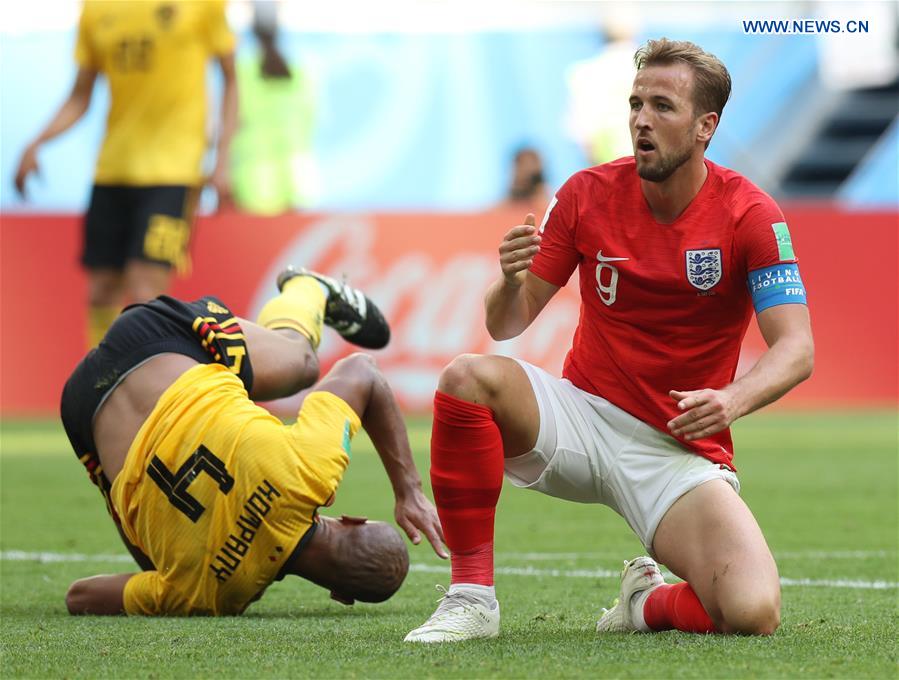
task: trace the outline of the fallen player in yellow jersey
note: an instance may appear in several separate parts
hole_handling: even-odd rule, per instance
[[[189,303],[165,297],[126,309],[101,342],[78,366],[63,391],[62,418],[72,445],[103,493],[123,540],[144,572],[82,578],[70,586],[65,602],[71,614],[240,615],[274,581],[292,573],[327,588],[338,601],[385,601],[400,587],[408,569],[408,551],[399,533],[388,524],[357,518],[330,519],[317,514],[318,507],[330,505],[349,461],[350,441],[361,425],[366,429],[385,467],[396,497],[395,519],[415,544],[423,533],[440,557],[447,557],[436,512],[422,492],[420,478],[412,460],[403,419],[389,386],[370,355],[356,354],[339,361],[325,377],[303,393],[296,423],[286,425],[253,402],[291,395],[318,380],[317,348],[323,321],[354,343],[377,348],[389,340],[389,328],[375,305],[359,291],[312,272],[288,270],[278,277],[281,293],[264,307],[256,324],[235,317],[220,300],[208,297]]]

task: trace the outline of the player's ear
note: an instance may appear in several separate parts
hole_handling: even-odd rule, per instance
[[[697,141],[701,142],[707,147],[717,128],[719,117],[717,113],[713,112],[708,112],[699,116],[697,120]]]
[[[345,515],[341,515],[340,520],[341,523],[351,525],[360,525],[364,524],[368,521],[367,517]]]

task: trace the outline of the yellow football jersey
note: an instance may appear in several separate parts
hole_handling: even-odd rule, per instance
[[[166,1],[86,0],[79,25],[75,57],[79,66],[103,72],[109,82],[110,98],[106,135],[98,159],[95,178],[96,183],[142,186],[163,184],[197,185],[201,178],[201,164],[207,144],[207,63],[210,58],[234,52],[235,39],[226,22],[223,0],[170,0]]]
[[[349,442],[360,426],[359,418],[346,402],[328,392],[313,392],[305,399],[295,424],[286,425],[250,400],[240,380],[221,364],[193,366],[166,390],[130,447],[123,469],[113,482],[110,496],[127,538],[151,559],[157,570],[140,573],[127,582],[123,596],[127,614],[166,615],[224,615],[241,613],[278,575],[312,525],[314,512],[334,494],[348,463]]]

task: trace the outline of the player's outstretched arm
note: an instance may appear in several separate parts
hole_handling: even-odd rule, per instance
[[[419,474],[414,463],[403,417],[390,387],[371,356],[357,353],[339,361],[315,389],[332,392],[345,401],[358,415],[384,465],[395,495],[395,519],[414,544],[419,544],[423,533],[439,557],[448,558],[441,526],[434,506],[424,495]]]
[[[808,310],[804,304],[786,304],[768,308],[757,314],[758,326],[769,348],[749,372],[739,379],[721,390],[708,389],[689,391],[672,390],[669,395],[678,402],[678,407],[683,413],[669,422],[668,427],[672,434],[688,440],[700,439],[714,434],[730,426],[736,419],[754,411],[778,399],[811,375],[814,362],[814,348]]]
[[[37,152],[41,145],[69,129],[73,125],[82,117],[89,107],[98,71],[82,67],[78,70],[71,92],[44,130],[25,148],[20,159],[15,176],[15,187],[21,196],[25,197],[25,185],[28,175],[38,171]]]
[[[71,615],[117,615],[124,614],[124,592],[125,584],[136,574],[100,575],[77,580],[70,587],[66,595],[66,606]]]
[[[540,247],[541,236],[536,229],[534,215],[529,213],[525,219],[524,224],[513,227],[505,236],[499,247],[499,259],[503,276],[491,285],[485,296],[486,322],[487,329],[493,339],[502,340],[514,338],[527,328],[559,288],[543,280],[528,271]]]

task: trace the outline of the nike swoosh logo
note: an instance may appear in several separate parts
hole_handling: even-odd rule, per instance
[[[600,262],[625,261],[629,260],[631,258],[621,257],[603,257],[601,249],[597,254],[597,260]]]

